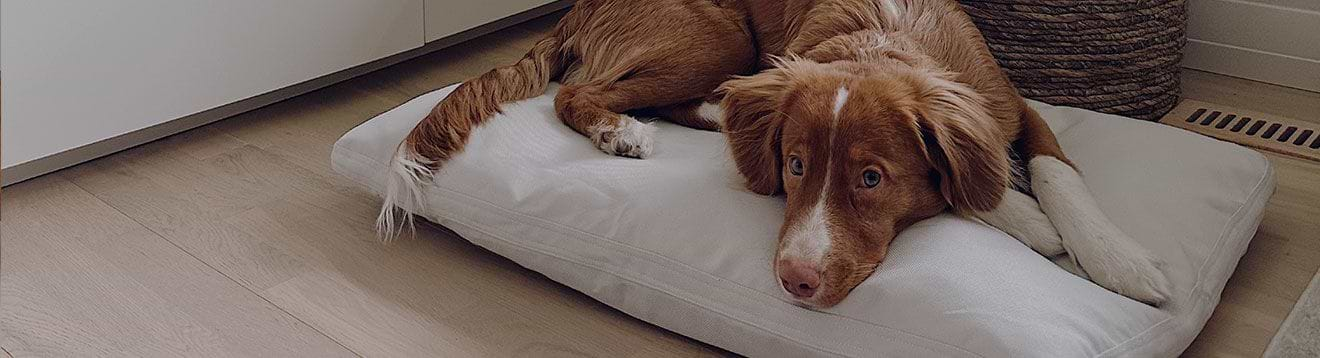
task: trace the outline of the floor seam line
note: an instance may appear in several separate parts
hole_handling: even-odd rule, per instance
[[[58,174],[59,178],[84,191],[99,201],[140,226],[208,268],[252,294],[273,307],[316,332],[347,351],[359,357],[365,356],[324,332],[316,326],[305,321],[269,299],[202,259],[151,227],[124,212],[117,207],[62,174]]]

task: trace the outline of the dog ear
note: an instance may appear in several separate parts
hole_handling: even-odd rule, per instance
[[[998,129],[996,120],[989,114],[984,97],[965,85],[948,80],[941,76],[924,76],[926,86],[920,90],[917,108],[912,114],[914,131],[920,138],[921,148],[927,159],[939,174],[941,194],[956,212],[987,211],[996,207],[1011,183],[1011,164],[1008,154],[1008,146]]]
[[[780,140],[785,115],[780,112],[789,87],[788,73],[782,68],[772,68],[755,75],[735,78],[724,83],[719,90],[725,95],[721,105],[725,114],[724,129],[738,170],[747,180],[747,188],[759,194],[770,195],[782,192],[782,164]]]

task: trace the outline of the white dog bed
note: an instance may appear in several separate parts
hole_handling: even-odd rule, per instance
[[[465,151],[448,163],[427,190],[422,215],[475,243],[642,320],[740,354],[755,356],[983,356],[998,357],[1175,356],[1191,343],[1219,301],[1220,292],[1254,234],[1274,185],[1269,161],[1254,151],[1166,126],[1081,110],[1033,103],[1056,132],[1064,149],[1079,166],[1102,209],[1119,227],[1168,263],[1164,267],[1175,289],[1169,303],[1158,309],[1127,299],[1069,273],[1002,232],[977,222],[947,214],[916,224],[896,238],[886,261],[840,305],[822,312],[796,307],[784,299],[770,264],[783,215],[783,198],[761,196],[743,189],[721,135],[659,122],[655,155],[645,160],[610,157],[554,117],[552,88],[547,95],[513,104],[474,133]],[[345,135],[333,148],[334,169],[380,194],[390,158],[401,139],[452,87],[424,95],[365,123]]]

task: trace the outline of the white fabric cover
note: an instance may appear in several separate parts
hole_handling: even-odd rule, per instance
[[[1064,149],[1079,166],[1102,208],[1117,225],[1167,262],[1166,271],[1175,288],[1170,302],[1160,310],[1125,298],[1069,273],[997,229],[946,213],[917,224],[896,237],[886,262],[839,305],[819,313],[788,304],[777,286],[770,263],[782,218],[783,198],[757,195],[742,188],[721,135],[660,122],[654,157],[642,160],[606,156],[553,116],[553,88],[544,96],[504,106],[504,112],[474,132],[465,152],[447,164],[427,191],[423,215],[475,243],[638,318],[737,353],[753,356],[875,356],[898,357],[957,356],[1017,357],[1174,356],[1191,343],[1218,302],[1220,292],[1254,234],[1274,185],[1270,163],[1257,152],[1166,126],[1082,110],[1032,103],[1054,128]],[[380,194],[388,162],[398,142],[452,87],[424,95],[352,129],[333,148],[334,169]]]

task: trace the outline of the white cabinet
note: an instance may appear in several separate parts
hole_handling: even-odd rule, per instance
[[[3,70],[3,167],[9,167],[254,96],[422,46],[426,42],[422,0],[10,0],[0,1],[0,66]]]
[[[422,47],[411,55],[438,48],[424,44],[539,7],[537,14],[548,11],[553,0],[0,0],[0,73],[3,77],[0,167],[5,169],[4,185],[119,150],[232,113],[327,83],[326,75]],[[289,86],[320,78],[321,82],[294,88]],[[283,88],[277,95],[254,98]]]
[[[433,41],[487,23],[534,8],[554,2],[554,0],[425,0],[425,11],[426,41]]]

